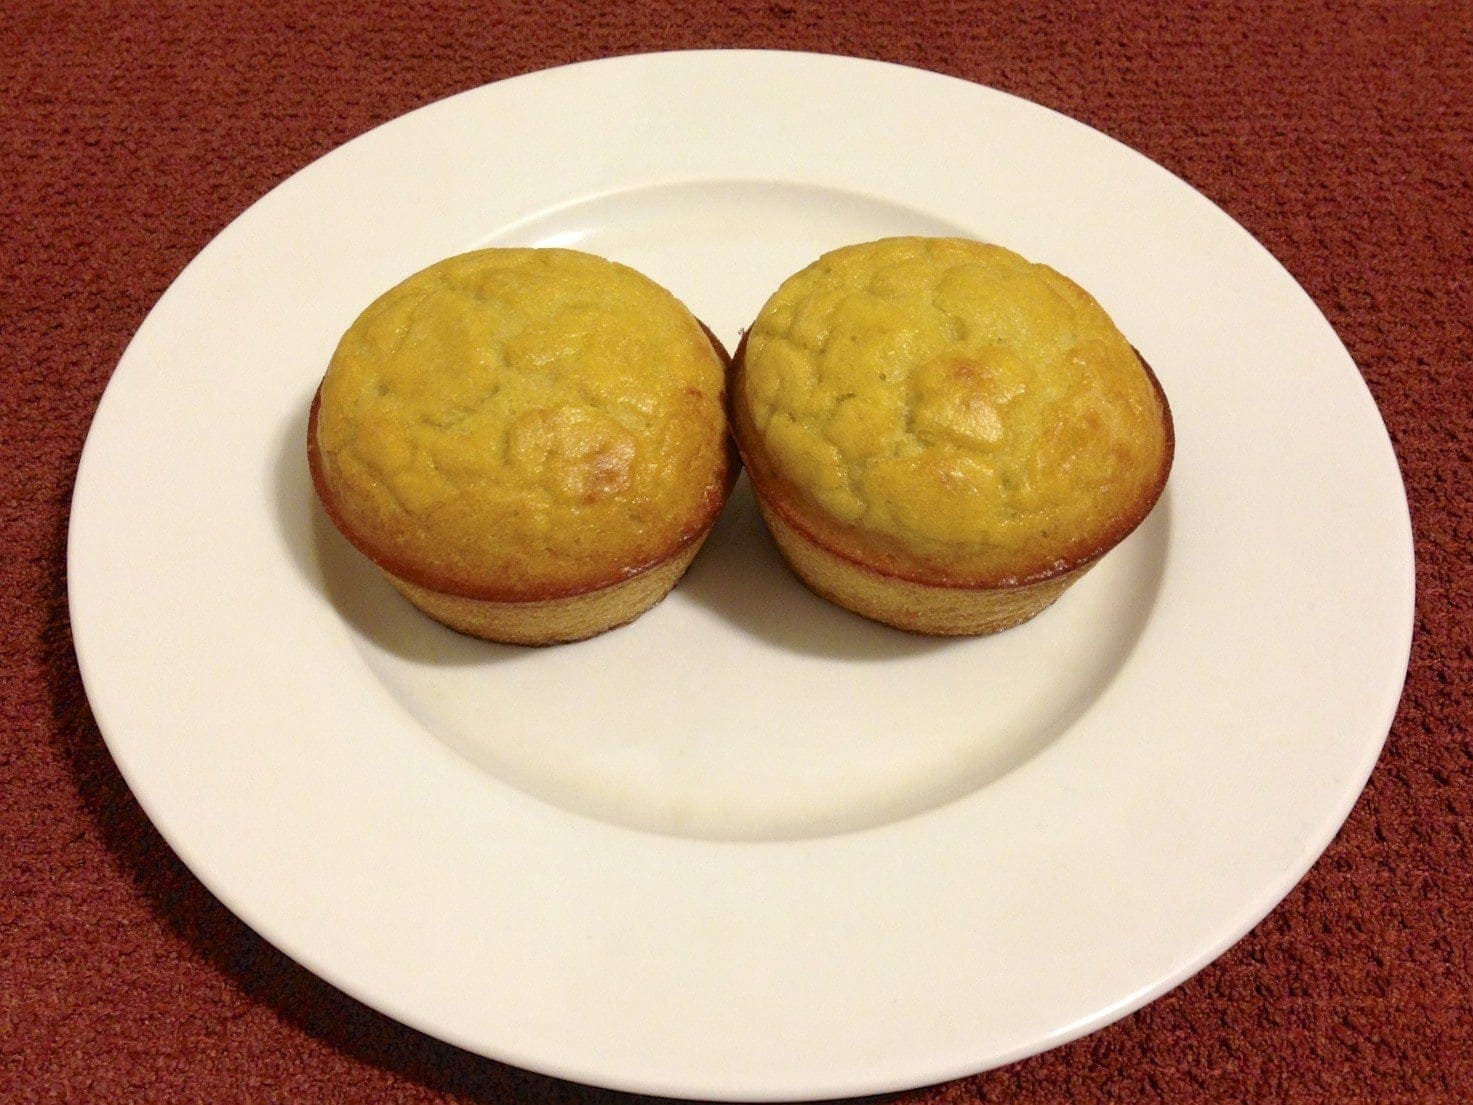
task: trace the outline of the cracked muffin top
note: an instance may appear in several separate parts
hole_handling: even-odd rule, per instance
[[[621,581],[667,558],[703,533],[720,509],[732,474],[723,408],[725,359],[692,314],[670,293],[633,269],[585,253],[561,249],[488,249],[448,258],[406,279],[373,302],[342,336],[313,405],[308,447],[314,482],[333,521],[356,546],[384,569],[421,586],[470,598],[518,602],[576,594]]]
[[[1172,458],[1170,413],[1155,378],[1098,303],[1067,277],[998,246],[963,239],[894,238],[837,249],[788,279],[765,304],[738,353],[733,406],[737,432],[752,480],[789,521],[832,550],[889,575],[964,586],[1007,586],[1035,580],[1088,561],[1139,523],[1158,497]]]

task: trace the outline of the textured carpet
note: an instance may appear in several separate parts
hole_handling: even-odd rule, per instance
[[[1189,5],[940,3],[830,5],[652,0],[588,10],[564,0],[525,5],[436,2],[409,7],[298,3],[0,3],[0,320],[4,425],[0,464],[0,1101],[581,1101],[616,1097],[484,1061],[394,1024],[305,973],[238,922],[186,870],[140,812],[103,745],[80,688],[68,630],[64,572],[66,513],[77,460],[95,404],[129,337],[185,262],[253,199],[316,157],[377,123],[464,88],[555,64],[632,51],[717,46],[792,47],[869,56],[938,70],[1017,93],[1081,119],[1134,146],[1200,188],[1268,245],[1324,309],[1366,377],[1390,428],[1410,493],[1418,549],[1419,615],[1406,694],[1382,760],[1341,834],[1299,887],[1239,945],[1177,990],[1117,1024],[1050,1054],[914,1095],[917,1100],[1009,1102],[1448,1102],[1473,1100],[1473,747],[1469,735],[1473,434],[1473,11],[1464,1]]]

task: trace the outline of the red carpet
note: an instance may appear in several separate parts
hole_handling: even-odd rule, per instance
[[[442,1],[417,5],[0,2],[0,331],[4,336],[0,506],[0,1097],[5,1102],[575,1102],[616,1097],[490,1063],[399,1026],[323,984],[265,944],[210,896],[158,837],[121,780],[84,701],[68,634],[64,571],[66,512],[77,460],[95,404],[129,337],[182,266],[249,202],[308,162],[375,124],[467,87],[560,63],[633,51],[720,46],[788,47],[855,54],[939,70],[1020,94],[1101,128],[1172,169],[1222,205],[1275,253],[1323,308],[1364,373],[1390,428],[1410,492],[1418,550],[1419,614],[1407,691],[1383,758],[1342,833],[1298,889],[1237,947],[1179,989],[1116,1025],[1042,1057],[914,1095],[917,1100],[971,1102],[1464,1102],[1473,1100],[1473,749],[1470,736],[1473,510],[1473,12],[1460,0],[1180,5],[943,3],[830,5],[650,0],[592,11],[564,0],[521,6]]]

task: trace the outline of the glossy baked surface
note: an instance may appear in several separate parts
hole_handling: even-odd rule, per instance
[[[723,407],[724,364],[698,322],[669,292],[630,268],[585,253],[558,249],[487,249],[446,259],[403,281],[371,304],[343,336],[323,381],[310,434],[315,481],[337,526],[383,568],[420,586],[468,597],[516,600],[574,593],[616,582],[670,556],[706,530],[725,496],[729,474]]]
[[[787,280],[765,305],[746,339],[738,375],[737,426],[754,476],[814,538],[878,569],[945,582],[988,584],[1018,582],[1072,566],[1106,548],[1142,519],[1159,494],[1172,453],[1169,413],[1154,378],[1099,304],[1070,279],[1003,248],[958,238],[894,238],[837,249]]]

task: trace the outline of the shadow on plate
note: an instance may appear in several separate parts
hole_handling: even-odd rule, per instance
[[[790,573],[762,523],[745,480],[737,488],[723,518],[680,587],[687,599],[709,605],[750,634],[793,649],[853,660],[895,659],[939,648],[968,648],[968,663],[986,671],[1012,651],[1022,649],[1042,663],[1061,666],[1033,688],[1034,708],[1008,728],[997,728],[985,742],[957,748],[951,759],[937,762],[924,783],[905,787],[893,774],[876,778],[859,799],[843,807],[821,808],[802,802],[775,812],[746,813],[724,808],[706,821],[687,807],[674,818],[666,807],[633,803],[599,788],[566,789],[540,776],[527,776],[456,744],[469,761],[525,792],[581,816],[650,833],[690,839],[751,842],[793,842],[873,829],[936,810],[987,788],[1032,760],[1074,727],[1113,683],[1133,654],[1158,600],[1170,542],[1171,490],[1105,569],[1080,581],[1080,593],[1066,596],[1028,625],[990,637],[953,640],[909,635],[859,618],[813,595]],[[926,746],[926,735],[900,731],[894,740]],[[1085,600],[1083,588],[1103,586],[1109,601]],[[956,685],[955,694],[975,694],[975,687]]]
[[[798,652],[859,661],[885,660],[915,655],[945,646],[945,640],[907,634],[858,617],[813,595],[788,570],[761,521],[746,480],[742,479],[697,559],[678,585],[674,594],[707,607],[744,632],[769,643]],[[474,665],[525,658],[536,650],[495,644],[450,631],[419,612],[392,588],[380,572],[342,537],[325,514],[313,490],[305,455],[309,395],[283,429],[276,448],[273,486],[279,530],[297,568],[359,634],[384,651],[416,662],[438,665]]]
[[[676,589],[683,598],[707,607],[746,634],[791,651],[853,661],[884,661],[919,655],[947,646],[947,639],[907,633],[860,617],[815,595],[790,571],[761,519],[749,482],[744,475],[738,482],[723,513],[701,552]]]
[[[273,486],[279,530],[297,568],[313,587],[321,591],[353,630],[382,650],[415,662],[439,666],[480,665],[524,658],[533,650],[490,642],[456,633],[422,614],[396,591],[370,561],[349,544],[330,522],[313,489],[305,452],[310,394],[283,428],[276,450]]]
[[[742,632],[768,644],[797,653],[858,662],[887,661],[919,656],[953,645],[951,640],[907,633],[864,619],[813,594],[788,568],[761,519],[748,481],[742,476],[706,544],[672,594],[706,608]],[[323,593],[351,627],[383,651],[417,662],[438,665],[476,665],[527,658],[537,650],[484,641],[451,631],[421,613],[397,593],[377,569],[344,539],[326,516],[313,490],[305,456],[308,395],[282,429],[274,456],[273,489],[279,530],[296,566],[308,582]],[[1132,629],[1132,639],[1146,620],[1162,566],[1167,506],[1165,499],[1142,527],[1141,537],[1158,551],[1131,586],[1138,591],[1140,620]]]

